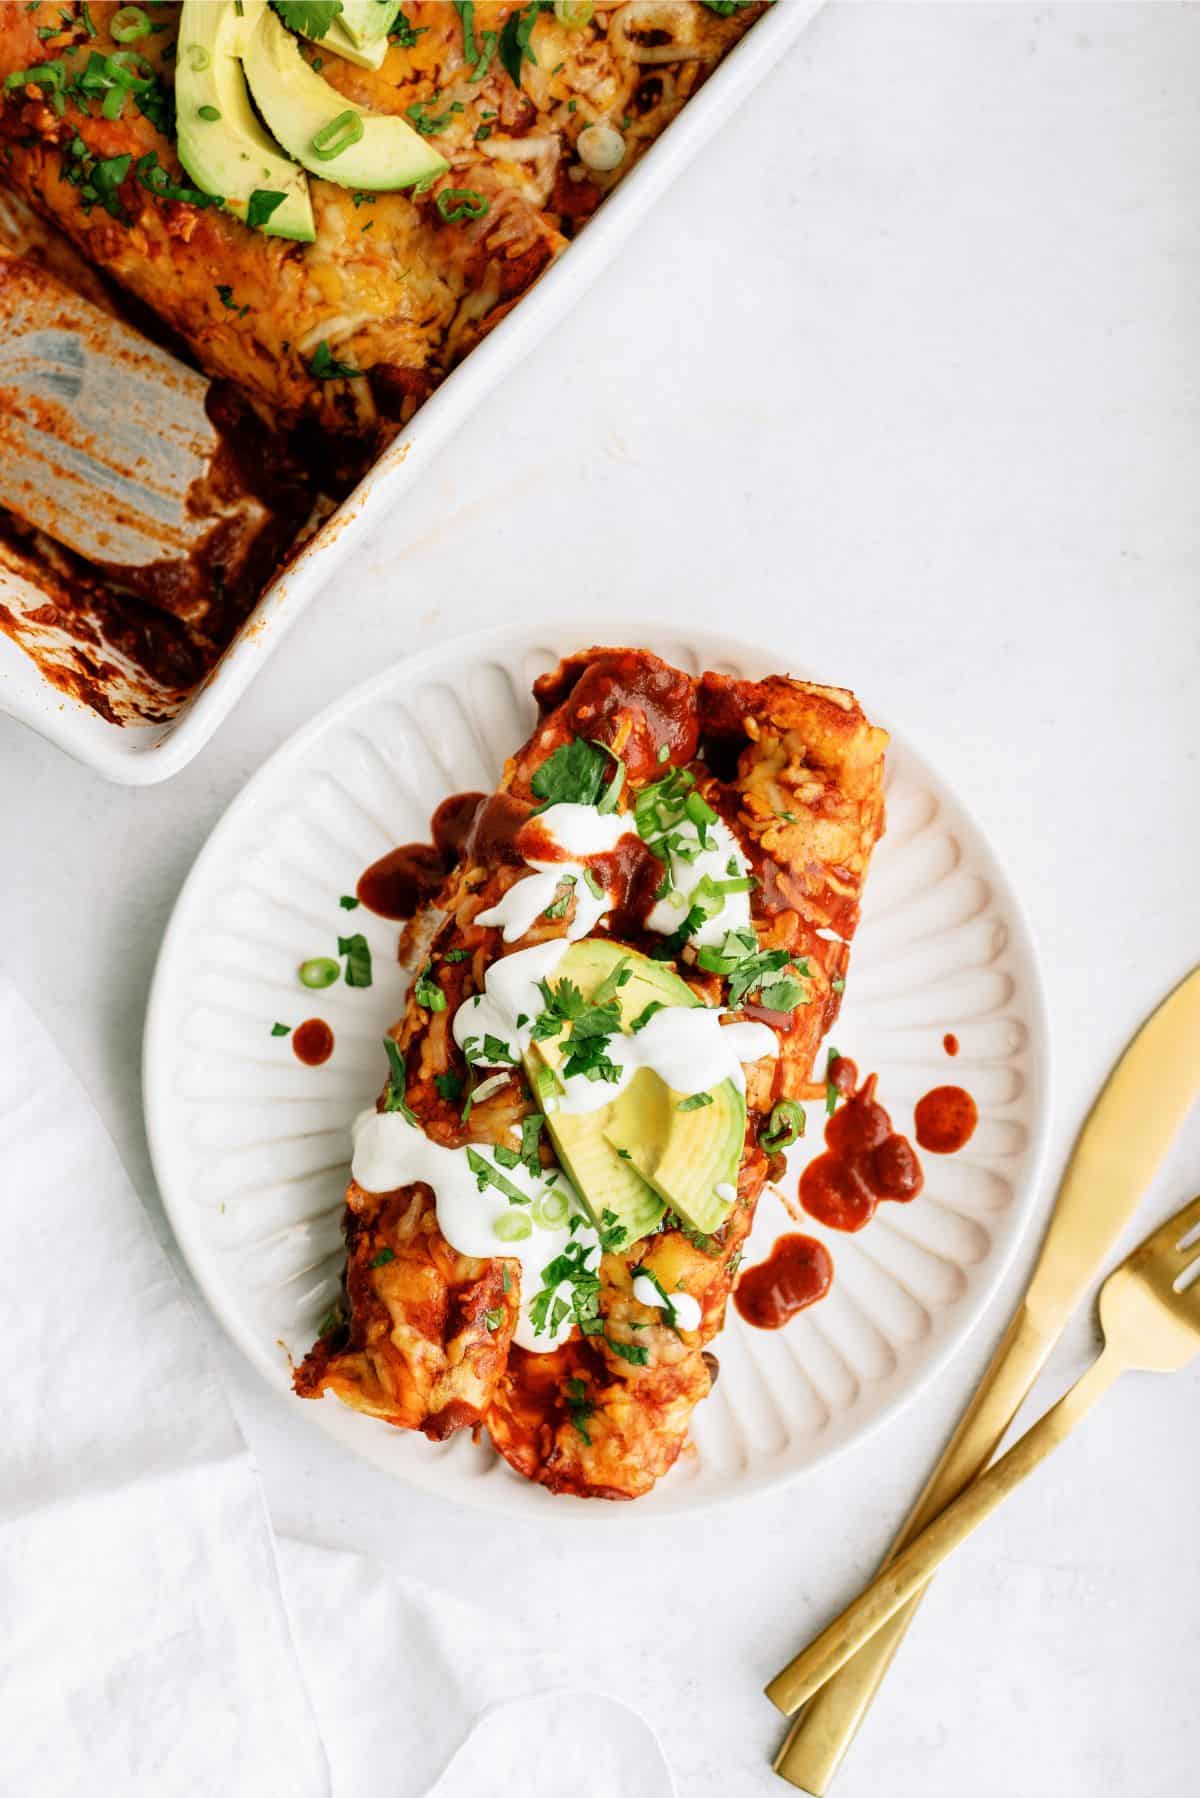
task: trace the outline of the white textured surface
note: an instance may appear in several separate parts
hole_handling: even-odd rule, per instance
[[[592,620],[492,634],[417,658],[345,697],[269,764],[214,832],[185,888],[164,945],[146,1029],[146,1115],[160,1189],[178,1238],[211,1304],[262,1372],[282,1393],[338,1291],[343,1261],[340,1226],[352,1118],[376,1097],[385,1069],[380,1038],[403,1009],[396,927],[358,909],[349,925],[337,899],[391,845],[424,837],[436,804],[456,792],[490,788],[535,723],[530,682],[583,640],[641,640],[693,675],[707,668],[753,679],[781,665],[771,652],[697,630],[685,642],[627,621]],[[965,1081],[979,1105],[979,1126],[961,1155],[924,1157],[926,1187],[910,1205],[887,1205],[855,1236],[810,1226],[828,1244],[837,1270],[829,1297],[782,1332],[751,1331],[731,1310],[718,1343],[721,1380],[695,1415],[691,1448],[638,1511],[663,1515],[777,1485],[853,1442],[908,1398],[972,1325],[1006,1267],[1029,1214],[1050,1099],[1042,994],[1024,920],[986,843],[938,776],[897,739],[888,752],[888,830],[874,857],[837,1038],[863,1072],[876,1071],[896,1128],[913,1136],[912,1105],[934,1085]],[[613,1524],[612,1508],[550,1497],[463,1434],[437,1446],[360,1417],[330,1397],[302,1413],[382,1468],[432,1491],[507,1513]],[[351,927],[367,935],[376,979],[371,988],[305,992],[294,970]],[[335,1052],[322,1068],[304,1068],[270,1026],[316,1012],[334,1029]],[[753,1262],[794,1222],[771,1193],[761,1203],[747,1254]],[[782,1184],[793,1194],[800,1167],[822,1149],[823,1106],[816,1105]],[[947,1060],[943,1034],[959,1037],[960,1058]]]
[[[137,1182],[151,1193],[138,1099],[139,1027],[158,941],[183,876],[212,825],[264,756],[324,704],[404,652],[523,614],[591,615],[600,606],[774,636],[794,658],[879,699],[979,814],[1028,904],[1046,968],[1057,1059],[1053,1175],[1090,1098],[1132,1027],[1198,956],[1196,451],[1200,422],[1199,7],[833,4],[590,297],[432,470],[420,493],[307,617],[199,762],[164,789],[110,790],[28,733],[0,723],[0,952],[99,1102]],[[785,1790],[766,1770],[781,1729],[759,1687],[868,1574],[983,1366],[1033,1254],[1030,1239],[977,1334],[902,1419],[793,1489],[710,1514],[630,1524],[624,1553],[522,1520],[497,1521],[399,1487],[306,1427],[221,1338],[222,1361],[281,1528],[379,1553],[453,1590],[524,1614],[654,1718],[686,1798],[768,1798]],[[842,1798],[1189,1798],[1194,1791],[1200,1372],[1130,1380],[938,1580],[836,1787]],[[1148,1223],[1197,1185],[1200,1118],[1194,1118],[1144,1204]],[[1093,1327],[1079,1319],[1035,1396],[1043,1404],[1084,1364]]]

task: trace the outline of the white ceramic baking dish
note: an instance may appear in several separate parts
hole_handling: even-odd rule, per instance
[[[332,517],[264,593],[218,665],[180,710],[162,723],[113,723],[48,682],[32,658],[0,632],[0,707],[112,781],[147,785],[172,776],[197,754],[239,698],[278,641],[337,570],[355,542],[371,529],[376,515],[393,515],[398,502],[462,421],[535,346],[544,346],[549,328],[572,307],[674,177],[797,38],[824,0],[776,0],[725,60],[557,262],[478,348],[450,375]],[[0,566],[0,603],[20,616],[44,605],[49,595]],[[53,640],[52,623],[42,639]]]

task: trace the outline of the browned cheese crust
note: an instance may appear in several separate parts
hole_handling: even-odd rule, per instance
[[[534,804],[531,778],[552,753],[577,735],[608,744],[627,766],[623,808],[637,788],[674,767],[689,767],[701,792],[733,828],[759,879],[751,909],[760,947],[780,946],[808,967],[808,1001],[790,1014],[744,1010],[778,1030],[781,1055],[747,1069],[748,1123],[735,1207],[720,1233],[703,1239],[672,1221],[630,1248],[604,1255],[600,1269],[603,1334],[573,1337],[552,1353],[532,1354],[510,1345],[520,1273],[516,1262],[466,1262],[443,1244],[426,1187],[368,1196],[351,1185],[348,1204],[348,1322],[318,1343],[297,1375],[297,1390],[310,1397],[331,1389],[350,1405],[439,1436],[455,1423],[481,1423],[516,1470],[556,1492],[614,1498],[644,1494],[673,1463],[685,1442],[691,1414],[712,1384],[706,1346],[717,1334],[771,1158],[759,1145],[760,1128],[778,1098],[807,1092],[819,1042],[836,1016],[869,857],[883,827],[882,771],[886,734],[868,724],[851,693],[780,677],[746,683],[707,673],[696,681],[644,651],[596,648],[568,659],[534,688],[543,715],[528,742],[507,764],[497,792],[482,805],[460,860],[423,923],[422,955],[447,998],[446,1010],[431,1011],[411,1000],[393,1034],[407,1058],[406,1100],[424,1130],[447,1147],[470,1140],[513,1145],[513,1127],[534,1107],[518,1069],[462,1123],[459,1105],[438,1092],[437,1077],[468,1072],[450,1030],[457,1005],[483,988],[486,969],[496,957],[566,931],[571,918],[540,919],[518,944],[505,945],[498,929],[474,921],[526,872],[520,842]],[[676,1331],[631,1295],[638,1266],[654,1270],[665,1292],[687,1290],[702,1306],[701,1328]],[[647,951],[654,945],[622,899],[596,930]],[[676,969],[710,1005],[724,1002],[724,980],[696,968],[694,951],[685,947]],[[641,844],[622,871],[627,896],[662,870]],[[635,1342],[649,1351],[644,1365],[630,1365],[611,1345]],[[493,1332],[478,1320],[499,1301],[504,1323]],[[397,1258],[372,1271],[380,1245]]]
[[[586,29],[567,30],[549,9],[536,16],[519,89],[494,54],[484,79],[472,82],[459,9],[443,0],[409,0],[404,13],[415,34],[411,44],[393,43],[379,72],[364,70],[302,39],[303,52],[345,96],[376,111],[404,116],[416,105],[441,126],[431,139],[451,167],[427,193],[356,194],[322,179],[309,180],[318,240],[310,246],[264,235],[215,208],[157,197],[137,180],[135,162],[152,150],[172,181],[189,185],[170,138],[128,100],[119,119],[102,119],[98,101],[70,92],[60,114],[36,82],[0,92],[0,178],[20,191],[69,236],[89,260],[157,313],[210,375],[231,378],[273,426],[315,420],[323,429],[369,435],[407,418],[450,368],[498,322],[662,131],[761,10],[752,4],[723,19],[696,1],[627,5],[600,0]],[[59,59],[74,78],[93,54],[130,48],[111,39],[112,0],[73,4],[0,0],[0,78]],[[575,143],[587,124],[625,122],[626,154],[617,171],[596,174],[580,160]],[[105,160],[129,154],[134,160],[119,188],[119,218],[91,199],[78,175],[83,157]],[[178,8],[150,2],[155,25],[165,27],[135,45],[171,89]],[[471,189],[489,201],[484,217],[443,222],[436,199],[444,188]],[[480,44],[517,10],[510,0],[476,0],[473,29]],[[309,364],[323,342],[336,362],[362,372],[357,379],[314,379]]]

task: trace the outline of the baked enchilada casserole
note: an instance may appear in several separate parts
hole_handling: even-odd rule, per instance
[[[540,720],[491,795],[477,798],[444,881],[403,934],[414,977],[405,1014],[387,1038],[388,1080],[375,1108],[358,1118],[344,1225],[347,1254],[342,1300],[294,1377],[303,1397],[328,1395],[387,1423],[441,1439],[462,1428],[484,1430],[515,1470],[555,1492],[616,1499],[640,1496],[675,1463],[717,1367],[712,1352],[762,1187],[802,1128],[816,1053],[839,1008],[865,875],[883,824],[883,732],[869,724],[851,693],[779,676],[752,683],[709,673],[695,680],[643,650],[599,648],[568,658],[535,685]]]
[[[116,309],[213,380],[214,405],[253,449],[242,460],[246,479],[269,467],[276,480],[265,500],[291,537],[300,518],[326,514],[451,369],[504,317],[663,131],[764,7],[736,0],[406,0],[184,0],[184,4],[0,0],[0,181],[16,203],[0,205],[0,283],[7,253],[39,262],[104,309]],[[264,584],[260,557],[211,582],[213,605],[173,606],[169,590],[150,599],[182,627],[165,679],[192,679],[218,655]],[[51,554],[64,600],[94,575]],[[34,530],[56,534],[43,516],[6,521],[24,551]]]

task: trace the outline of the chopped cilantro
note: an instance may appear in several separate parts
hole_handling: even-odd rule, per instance
[[[271,0],[274,9],[290,29],[310,38],[319,40],[325,37],[333,22],[343,11],[342,0]]]
[[[416,1117],[406,1102],[407,1071],[404,1057],[397,1043],[389,1036],[385,1036],[383,1043],[389,1060],[390,1076],[384,1096],[384,1112],[399,1111],[410,1124],[417,1125]]]
[[[395,1252],[389,1247],[385,1247],[369,1260],[368,1266],[373,1269],[384,1266],[395,1260]]]
[[[587,1446],[592,1446],[592,1440],[586,1427],[587,1422],[595,1413],[596,1405],[587,1399],[585,1382],[580,1378],[574,1377],[567,1380],[565,1403],[572,1424]]]
[[[355,896],[344,894],[339,897],[339,905],[341,909],[351,911],[358,908],[360,904],[359,899]]]
[[[556,921],[565,917],[573,900],[577,877],[573,875],[564,875],[557,884],[555,898],[542,914],[547,920]]]
[[[368,988],[372,985],[372,964],[370,947],[365,937],[360,932],[348,937],[339,936],[337,942],[338,954],[346,957],[345,978],[346,984],[351,987]]]
[[[531,1113],[522,1119],[520,1161],[535,1179],[540,1175],[541,1167],[539,1148],[541,1131],[545,1120],[541,1113]]]
[[[574,738],[554,751],[532,776],[531,786],[534,796],[544,803],[536,809],[543,810],[555,803],[595,804],[600,794],[606,767],[606,758],[603,752],[584,739]]]
[[[430,136],[438,134],[446,129],[454,115],[464,111],[463,103],[455,100],[442,112],[431,115],[429,108],[435,104],[438,97],[436,94],[431,100],[414,102],[406,108],[406,115],[415,129],[423,136]]]
[[[628,1234],[627,1228],[621,1223],[617,1213],[606,1207],[601,1214],[601,1227],[599,1233],[602,1250],[606,1253],[615,1251],[627,1242]],[[629,1158],[628,1151],[617,1151],[625,1158]]]
[[[646,1366],[649,1361],[649,1350],[644,1344],[626,1343],[606,1335],[605,1340],[609,1348],[620,1358],[630,1364],[637,1366]]]
[[[412,48],[418,40],[430,27],[413,27],[402,8],[388,31],[389,41],[399,44],[403,48]]]
[[[619,1008],[614,995],[620,981],[616,980],[609,991],[604,991],[621,971],[620,965],[607,978],[591,1001],[585,1001],[578,986],[566,979],[553,986],[547,981],[538,982],[545,1006],[534,1023],[532,1033],[534,1040],[541,1041],[561,1034],[564,1026],[570,1026],[566,1042],[566,1054],[562,1071],[565,1077],[582,1074],[592,1081],[603,1079],[616,1082],[620,1077],[620,1067],[606,1054],[610,1039],[621,1030]]]
[[[753,929],[743,928],[728,932],[719,946],[705,945],[698,950],[698,964],[704,971],[720,973],[729,980],[729,1005],[735,1008],[743,1003],[749,994],[761,988],[761,1002],[766,1008],[781,1011],[793,1011],[798,1004],[810,1002],[807,990],[800,982],[810,977],[807,961],[795,963],[795,971],[776,981],[766,981],[766,976],[776,974],[789,965],[789,953],[782,949],[760,951]]]
[[[292,1027],[279,1022],[275,1022],[272,1027],[271,1032],[272,1037],[282,1037],[287,1036],[290,1032]]]
[[[323,380],[346,379],[357,377],[361,371],[355,366],[335,360],[327,341],[322,340],[308,363],[309,371],[315,378]]]
[[[840,1094],[838,1088],[833,1079],[833,1069],[836,1062],[840,1059],[839,1052],[836,1048],[831,1046],[828,1051],[827,1059],[825,1084],[826,1090],[825,1096],[826,1114],[831,1117],[835,1111]]]
[[[478,1189],[482,1192],[489,1186],[493,1187],[509,1200],[509,1204],[528,1205],[531,1201],[515,1184],[508,1180],[496,1164],[501,1162],[502,1149],[498,1148],[493,1149],[495,1161],[490,1163],[478,1150],[468,1147],[466,1151],[467,1164],[476,1177]],[[514,1155],[510,1165],[516,1165],[518,1158]]]
[[[515,85],[521,87],[522,62],[528,61],[537,66],[537,57],[532,45],[532,35],[539,12],[551,4],[551,0],[532,0],[531,4],[516,9],[508,18],[500,35],[498,49],[500,61]]]
[[[599,1315],[600,1280],[597,1273],[586,1266],[587,1249],[577,1240],[573,1240],[543,1270],[543,1285],[530,1304],[530,1320],[536,1334],[554,1334],[570,1315],[585,1336],[602,1333],[603,1325]],[[559,1290],[568,1287],[568,1296],[564,1297]]]
[[[504,1320],[505,1313],[503,1307],[498,1306],[484,1311],[483,1316],[484,1326],[492,1334],[500,1328]]]

